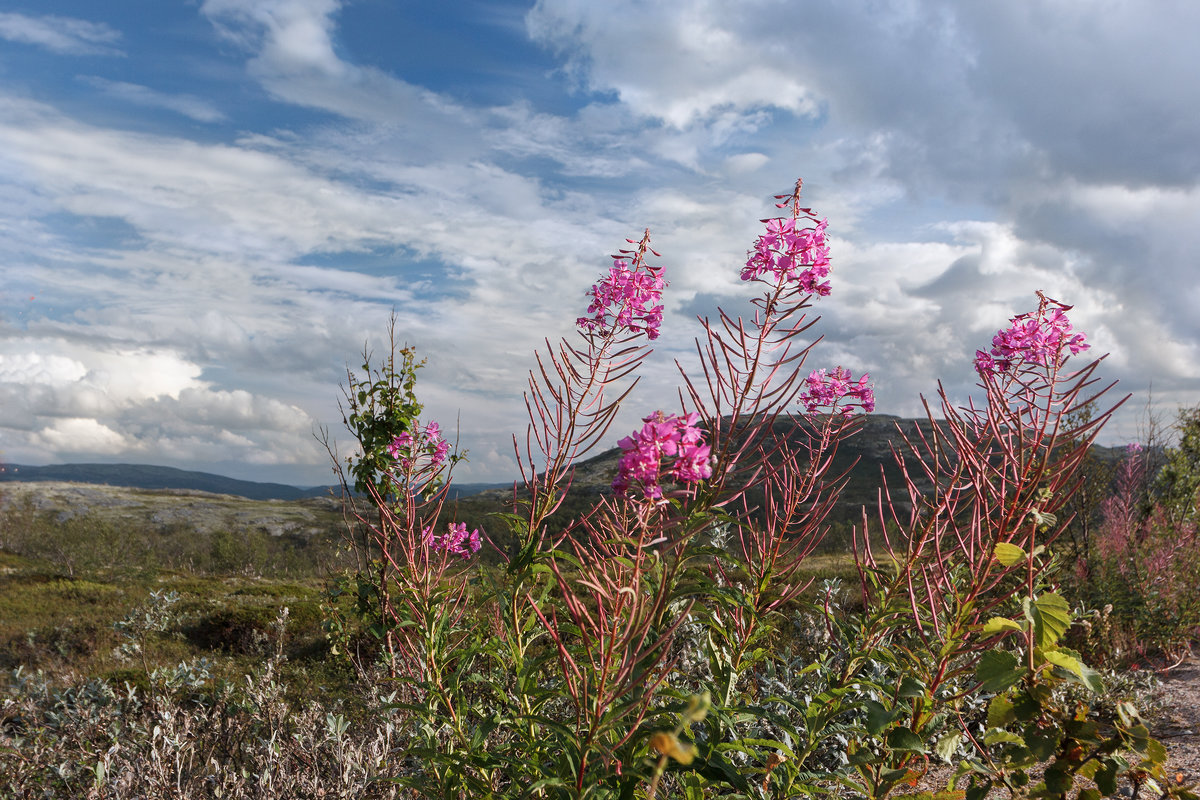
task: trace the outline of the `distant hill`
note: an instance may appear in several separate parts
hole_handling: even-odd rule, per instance
[[[340,494],[340,488],[333,486],[303,488],[276,483],[245,481],[214,474],[161,466],[130,464],[64,464],[41,466],[6,464],[0,470],[0,482],[18,481],[23,482],[69,482],[143,489],[193,490],[242,497],[255,500],[294,500]],[[491,483],[457,483],[452,485],[454,497],[467,496],[484,490],[511,485]]]
[[[195,490],[259,500],[294,500],[340,494],[340,488],[328,486],[303,488],[283,484],[245,481],[208,473],[159,466],[124,464],[65,464],[40,467],[8,464],[0,468],[0,481],[60,481],[148,489]],[[898,429],[912,435],[919,429],[929,431],[931,424],[927,419],[906,419],[884,414],[867,415],[858,434],[843,442],[833,465],[835,473],[855,465],[841,505],[844,512],[873,504],[881,470],[893,482],[898,475],[890,450],[901,443]],[[620,457],[619,449],[612,449],[577,464],[573,493],[577,504],[608,490]],[[481,508],[500,507],[510,495],[512,483],[455,483],[451,487],[450,499],[476,498]],[[1123,448],[1096,447],[1095,452],[1103,460],[1116,463],[1124,453]],[[777,428],[787,430],[802,418],[784,417],[777,422]]]
[[[903,436],[931,435],[933,424],[927,418],[907,419],[885,414],[867,414],[858,432],[842,441],[837,451],[829,474],[833,476],[848,471],[848,480],[829,519],[844,528],[860,521],[863,507],[875,508],[882,475],[893,490],[902,486],[901,474],[893,455],[893,447],[904,453]],[[611,493],[611,482],[617,472],[621,451],[614,448],[577,463],[569,494],[550,525],[576,517],[591,507],[599,497]],[[490,490],[464,497],[455,506],[456,518],[481,526],[491,525],[495,513],[504,511],[511,496],[511,488],[504,490]],[[783,416],[775,422],[775,432],[796,442],[803,441],[800,427],[806,424],[802,416]],[[1115,464],[1124,454],[1124,448],[1097,446],[1092,450],[1101,461]],[[897,496],[897,507],[903,509],[905,500]]]
[[[281,484],[239,480],[214,474],[160,466],[132,464],[62,464],[43,466],[6,464],[0,474],[0,481],[42,482],[47,481],[70,482],[147,489],[170,489],[193,490],[244,497],[259,500],[293,500],[328,495],[330,487],[318,487],[307,489]]]

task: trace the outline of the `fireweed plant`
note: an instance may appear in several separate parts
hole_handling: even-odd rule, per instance
[[[894,455],[902,481],[881,489],[879,503],[855,534],[860,610],[849,612],[831,585],[811,596],[802,566],[821,539],[848,473],[833,469],[838,448],[875,406],[869,378],[842,367],[805,369],[816,342],[808,309],[832,292],[826,222],[801,204],[798,180],[750,251],[740,276],[755,292],[751,317],[700,317],[694,369],[679,363],[681,409],[649,411],[641,427],[617,441],[622,454],[611,490],[567,524],[549,524],[572,485],[575,463],[603,444],[662,323],[663,268],[652,264],[649,232],[615,255],[573,337],[545,344],[527,381],[528,428],[513,444],[522,479],[514,487],[496,570],[475,564],[479,535],[458,522],[434,532],[454,461],[435,426],[417,424],[411,352],[376,379],[351,377],[351,424],[364,454],[348,466],[376,508],[356,518],[372,548],[366,604],[375,610],[397,730],[408,731],[387,778],[428,797],[792,797],[841,792],[875,799],[910,792],[936,758],[957,763],[955,798],[979,799],[995,788],[1017,797],[1065,797],[1081,776],[1110,794],[1123,776],[1137,792],[1194,797],[1164,779],[1162,750],[1128,706],[1117,720],[1100,720],[1077,694],[1100,691],[1099,676],[1061,642],[1074,617],[1054,584],[1052,544],[1067,521],[1057,515],[1078,484],[1078,464],[1113,408],[1071,427],[1067,415],[1106,393],[1095,376],[1099,360],[1075,370],[1069,361],[1088,346],[1066,317],[1070,307],[1040,295],[1037,310],[1015,317],[976,358],[981,400],[958,408],[939,387],[937,409]]]

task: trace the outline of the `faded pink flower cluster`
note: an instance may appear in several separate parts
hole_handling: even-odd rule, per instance
[[[1073,308],[1039,294],[1041,300],[1038,310],[1013,317],[1009,328],[996,332],[990,352],[976,351],[975,366],[978,373],[1003,373],[1024,362],[1044,366],[1058,366],[1065,357],[1064,350],[1068,350],[1073,355],[1089,348],[1082,333],[1072,333],[1073,328],[1065,312]]]
[[[758,237],[741,274],[742,280],[762,279],[769,274],[775,283],[797,283],[803,291],[821,296],[830,295],[830,283],[822,279],[828,276],[830,261],[825,235],[828,220],[822,220],[814,226],[797,228],[797,218],[774,218],[765,220],[766,232]]]
[[[588,316],[578,318],[577,323],[585,331],[609,334],[621,328],[637,333],[644,332],[651,340],[658,337],[663,315],[661,296],[667,282],[660,276],[661,269],[647,266],[644,271],[631,269],[625,260],[617,258],[607,277],[594,284],[589,293],[593,299],[587,310]]]
[[[875,403],[873,388],[868,385],[869,375],[865,373],[855,382],[850,371],[839,366],[830,374],[824,369],[813,371],[806,380],[807,387],[800,397],[805,406],[807,413],[813,413],[822,408],[835,409],[841,404],[839,412],[844,415],[852,414],[856,405],[867,413],[874,411]]]
[[[474,553],[479,551],[481,547],[481,537],[478,528],[468,534],[465,523],[450,523],[447,533],[439,536],[432,533],[432,529],[428,528],[424,530],[423,544],[433,550],[443,550],[463,558],[468,558]]]
[[[663,495],[659,482],[664,479],[691,484],[712,476],[711,449],[704,443],[702,430],[695,426],[700,416],[694,412],[681,417],[659,411],[644,418],[644,427],[618,442],[623,452],[612,487],[618,496],[624,497],[632,486],[637,484],[646,498],[657,499]],[[663,459],[675,459],[664,471]]]
[[[419,435],[419,441],[406,431],[396,436],[387,448],[388,453],[400,462],[403,468],[407,470],[422,456],[429,456],[431,467],[437,467],[446,461],[449,445],[441,436],[440,427],[437,422],[430,422]]]

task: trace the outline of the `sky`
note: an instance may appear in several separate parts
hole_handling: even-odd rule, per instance
[[[454,3],[408,0],[0,0],[0,459],[9,463],[113,462],[158,464],[305,486],[331,482],[330,459],[314,434],[326,428],[349,453],[337,405],[347,369],[384,350],[392,313],[398,338],[427,360],[416,385],[426,413],[470,452],[456,479],[505,482],[516,475],[511,436],[526,426],[522,392],[539,343],[572,333],[610,254],[649,227],[667,281],[663,334],[611,437],[614,442],[654,409],[678,410],[676,359],[689,365],[699,316],[748,307],[739,269],[777,195],[803,176],[806,202],[829,220],[833,294],[818,301],[820,341],[804,369],[839,365],[871,375],[880,412],[914,417],[941,382],[954,403],[976,394],[972,357],[1011,316],[1034,309],[1038,290],[1075,307],[1069,316],[1105,360],[1099,373],[1133,396],[1105,430],[1102,442],[1132,442],[1145,432],[1148,409],[1166,420],[1200,401],[1200,138],[1200,5],[1188,0],[1033,0],[1017,3],[964,3],[947,0],[460,0]]]

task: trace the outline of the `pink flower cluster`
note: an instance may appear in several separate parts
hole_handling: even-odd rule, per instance
[[[468,558],[474,553],[479,551],[481,547],[481,537],[478,528],[468,534],[465,523],[450,523],[446,534],[440,536],[432,534],[432,529],[425,529],[423,543],[432,550],[443,550],[463,558]]]
[[[645,418],[642,429],[618,441],[623,453],[612,487],[618,496],[625,497],[631,485],[638,484],[646,498],[656,499],[663,496],[659,481],[667,479],[683,483],[695,483],[712,476],[711,449],[703,440],[703,431],[696,427],[699,415],[694,412],[681,417],[659,411]],[[673,463],[664,471],[662,461],[673,457]]]
[[[578,318],[577,323],[585,331],[609,334],[622,327],[634,333],[643,332],[652,340],[658,337],[663,315],[661,296],[666,284],[657,268],[647,266],[644,271],[630,268],[625,260],[618,258],[606,278],[593,285],[589,293],[593,300],[587,310],[588,316]]]
[[[758,237],[741,274],[742,280],[763,279],[764,275],[772,274],[774,283],[797,283],[803,291],[821,296],[830,295],[830,283],[822,279],[828,276],[830,261],[825,235],[827,220],[822,220],[813,227],[797,228],[797,218],[773,218],[765,220],[766,232]]]
[[[403,468],[407,470],[422,456],[429,456],[431,467],[437,467],[444,463],[447,456],[449,445],[441,436],[440,427],[437,422],[430,422],[419,435],[419,442],[413,435],[406,431],[396,436],[387,448],[388,453],[400,462]]]
[[[807,387],[800,397],[805,406],[807,413],[813,413],[824,407],[834,411],[845,398],[850,398],[840,409],[840,413],[846,415],[853,413],[855,405],[867,413],[874,411],[875,401],[872,387],[867,384],[869,377],[865,372],[857,381],[853,380],[851,372],[839,366],[830,374],[824,369],[813,371],[806,380]]]
[[[1023,362],[1045,366],[1058,366],[1065,357],[1064,350],[1068,350],[1073,355],[1089,348],[1082,333],[1072,333],[1072,325],[1064,313],[1072,308],[1038,294],[1041,298],[1038,310],[1013,317],[1009,328],[996,332],[990,353],[980,350],[976,352],[975,366],[978,373],[1004,373]]]

